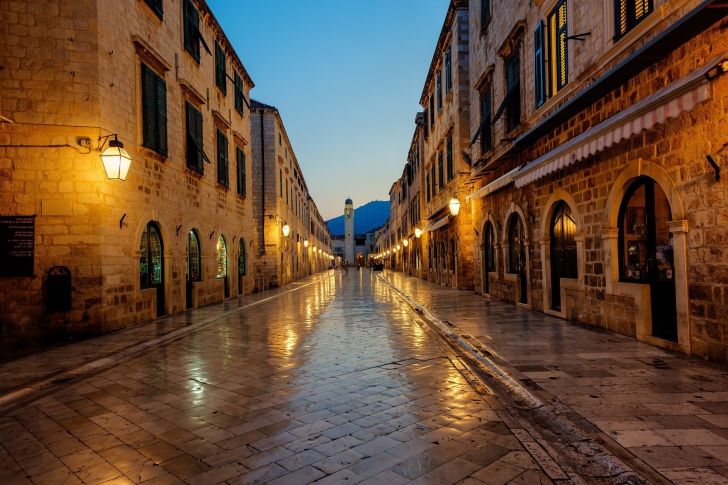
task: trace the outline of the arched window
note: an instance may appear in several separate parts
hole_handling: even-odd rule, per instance
[[[489,220],[486,224],[484,235],[485,257],[485,265],[486,271],[490,272],[495,271],[496,267],[495,262],[495,236],[494,229],[492,224]]]
[[[140,245],[141,254],[140,263],[140,286],[143,288],[153,287],[162,283],[163,271],[163,246],[158,226],[153,222],[149,222],[143,232]]]
[[[195,230],[191,230],[188,235],[186,246],[186,252],[187,256],[186,263],[186,279],[189,281],[201,281],[201,253],[199,240],[199,236]]]
[[[560,277],[577,279],[577,250],[575,238],[576,230],[576,224],[574,216],[569,205],[563,201],[559,201],[554,211],[551,223],[550,235],[551,239],[551,272]]]
[[[519,215],[515,214],[510,219],[508,238],[509,242],[509,272],[514,273],[521,273],[525,267],[525,237],[523,224]]]
[[[244,238],[241,238],[239,242],[239,250],[238,267],[239,275],[244,276],[246,275],[247,266],[246,257],[246,246]]]
[[[447,266],[446,242],[441,242],[440,245],[440,260],[441,268],[444,270],[448,269]]]
[[[217,247],[217,278],[223,278],[227,276],[227,250],[225,241],[222,235],[218,238]]]

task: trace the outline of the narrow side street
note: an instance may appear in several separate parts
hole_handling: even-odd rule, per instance
[[[372,272],[351,270],[317,278],[313,284],[232,314],[225,314],[230,302],[186,313],[192,323],[219,311],[219,319],[166,345],[158,345],[142,355],[95,375],[55,386],[53,393],[0,417],[0,478],[3,484],[114,483],[174,484],[250,483],[303,484],[319,480],[323,483],[456,483],[467,478],[471,484],[550,483],[550,479],[489,403],[489,396],[475,392],[429,333],[414,321],[413,314]],[[564,475],[552,461],[550,473]],[[112,340],[124,333],[103,337]]]

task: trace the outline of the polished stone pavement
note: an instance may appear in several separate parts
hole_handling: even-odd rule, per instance
[[[296,292],[285,288],[249,307],[236,300],[196,310],[129,331],[57,350],[69,361],[60,364],[47,354],[0,366],[0,375],[24,374],[5,386],[6,393],[18,387],[33,388],[33,379],[47,379],[81,363],[101,357],[112,363],[114,352],[152,337],[190,326],[190,331],[102,369],[50,387],[43,396],[0,416],[0,484],[142,483],[153,484],[269,483],[274,484],[338,483],[393,484],[413,483],[522,484],[552,483],[546,473],[504,422],[507,418],[490,397],[474,390],[455,365],[455,359],[389,288],[368,271],[351,272],[330,272],[301,282]],[[552,463],[552,476],[560,470]]]
[[[543,390],[537,393],[546,401],[559,400],[671,482],[679,484],[728,485],[728,368],[640,343],[631,338],[567,321],[466,292],[446,288],[418,279],[387,271],[383,277],[439,319],[453,323],[457,331],[482,344],[503,361],[505,370],[516,379],[537,384]]]

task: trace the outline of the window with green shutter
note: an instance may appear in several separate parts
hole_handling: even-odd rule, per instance
[[[163,0],[145,0],[145,2],[154,12],[160,19],[163,19]]]
[[[481,98],[481,134],[480,132],[481,140],[481,155],[492,149],[492,137],[491,114],[491,89],[489,88],[483,95]]]
[[[228,138],[219,128],[217,131],[217,181],[219,185],[228,188],[229,186],[229,167]]]
[[[489,22],[491,17],[490,0],[481,0],[480,5],[481,10],[480,15],[480,19],[481,29],[485,29]]]
[[[535,106],[538,108],[545,103],[546,97],[546,84],[544,64],[544,22],[541,21],[534,32],[534,66],[535,78],[534,82]]]
[[[225,96],[227,94],[226,81],[226,60],[225,53],[223,49],[218,42],[215,45],[215,73],[216,85]]]
[[[568,65],[567,24],[567,5],[566,0],[561,0],[554,9],[548,18],[549,56],[550,78],[550,94],[553,95],[562,89],[568,82]]]
[[[454,175],[453,165],[452,148],[452,137],[448,137],[446,144],[446,150],[447,178],[448,182],[452,180]]]
[[[443,160],[443,154],[441,150],[438,154],[438,159],[437,157],[438,163],[438,189],[440,190],[444,189],[444,185],[445,185],[444,181]]]
[[[431,130],[434,126],[435,118],[435,112],[434,95],[431,95],[430,98],[430,107],[429,105],[430,111],[430,126]]]
[[[445,92],[448,93],[452,90],[452,82],[451,59],[451,48],[448,48],[445,55]]]
[[[204,151],[203,138],[203,130],[202,113],[189,103],[186,103],[187,142],[187,167],[201,174],[204,174],[204,162],[211,163]]]
[[[244,151],[240,148],[236,146],[236,154],[237,176],[237,193],[243,197],[247,197],[247,189],[246,166],[246,157]]]
[[[166,95],[166,82],[145,64],[141,64],[142,82],[142,90],[143,146],[151,149],[165,156],[168,154],[167,137],[167,118]]]
[[[643,20],[652,13],[654,9],[652,0],[615,0],[615,39],[619,39],[631,30]]]
[[[235,100],[235,109],[242,117],[244,114],[244,110],[243,106],[244,100],[244,95],[242,78],[237,71],[235,71],[234,78]]]
[[[442,91],[442,70],[437,73],[436,79],[437,101],[437,106],[438,114],[442,109],[443,104]]]
[[[199,64],[200,56],[199,33],[199,13],[190,0],[183,0],[184,30],[184,47],[192,56]]]
[[[426,200],[429,204],[431,197],[430,175],[428,172],[426,175]]]

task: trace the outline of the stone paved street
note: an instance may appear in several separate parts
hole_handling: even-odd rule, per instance
[[[542,389],[538,394],[545,400],[565,405],[592,424],[605,435],[669,481],[680,484],[728,484],[728,369],[691,357],[658,349],[623,336],[566,321],[465,292],[449,289],[397,273],[385,272],[385,278],[440,319],[454,325],[458,333],[470,336],[473,342],[480,342],[497,358],[508,373],[533,388]]]
[[[249,483],[304,484],[309,482],[387,484],[413,483],[524,484],[552,482],[504,421],[509,419],[492,396],[474,390],[455,365],[455,358],[373,273],[353,271],[335,272],[301,281],[310,284],[295,291],[278,291],[272,298],[245,309],[234,301],[189,312],[182,319],[208,322],[175,340],[155,346],[108,369],[55,384],[49,393],[0,417],[0,484],[112,483],[176,484]],[[108,356],[116,336],[128,345],[140,340],[125,333],[107,336],[102,350],[93,355],[92,342],[80,344],[85,360]],[[564,473],[546,457],[540,457],[555,478]],[[63,368],[35,369],[35,377],[59,373]],[[72,361],[74,345],[59,349]],[[32,388],[29,375],[14,384]],[[53,362],[42,354],[34,358],[38,364]],[[536,444],[530,442],[529,451],[544,454]],[[11,363],[0,369],[4,373],[18,365]]]

